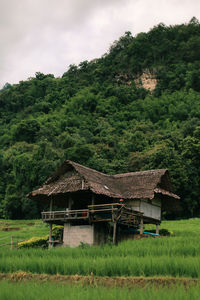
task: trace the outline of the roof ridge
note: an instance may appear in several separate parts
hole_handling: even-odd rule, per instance
[[[76,166],[81,168],[86,169],[93,172],[94,173],[100,174],[101,175],[110,177],[114,175],[112,175],[106,174],[102,172],[96,170],[82,165],[78,163],[74,162],[70,160],[65,160],[65,163],[67,163],[71,165],[72,165],[77,171]]]
[[[117,174],[113,175],[115,178],[126,177],[130,176],[131,177],[133,175],[140,175],[156,173],[160,173],[162,171],[163,174],[169,170],[167,169],[155,169],[151,170],[146,170],[142,171],[130,172]]]

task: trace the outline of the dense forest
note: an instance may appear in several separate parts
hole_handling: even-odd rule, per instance
[[[56,78],[51,74],[36,73],[34,77],[14,85],[6,84],[0,92],[0,168],[1,172],[0,189],[0,218],[34,218],[39,217],[41,208],[39,204],[26,198],[27,193],[41,185],[63,160],[69,159],[109,174],[159,168],[169,168],[174,192],[181,196],[182,208],[181,217],[191,217],[200,215],[200,56],[200,23],[195,17],[187,24],[167,26],[161,23],[146,33],[140,33],[133,38],[131,32],[127,32],[110,46],[110,50],[100,58],[90,61],[84,61],[77,65],[70,65],[61,78]],[[146,88],[143,79],[145,75],[150,82],[154,83],[150,89]],[[169,214],[165,216],[173,217]]]

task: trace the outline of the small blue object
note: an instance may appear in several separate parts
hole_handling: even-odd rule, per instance
[[[123,230],[123,232],[134,233],[140,233],[140,231],[135,229],[130,228],[128,229]],[[160,234],[149,232],[145,231],[142,233],[154,236],[160,236]]]

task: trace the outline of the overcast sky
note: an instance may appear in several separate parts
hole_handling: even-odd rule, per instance
[[[0,0],[0,88],[7,82],[12,84],[26,79],[35,75],[35,72],[52,73],[57,77],[62,75],[68,68],[70,64],[78,64],[82,61],[100,57],[107,51],[112,43],[127,31],[131,31],[134,36],[141,31],[145,32],[154,26],[161,22],[170,25],[186,23],[194,16],[200,20],[200,0],[56,0]]]

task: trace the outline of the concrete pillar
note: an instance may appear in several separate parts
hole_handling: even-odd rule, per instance
[[[68,245],[69,247],[70,243],[70,223],[64,223],[63,239],[63,244],[64,246]]]

